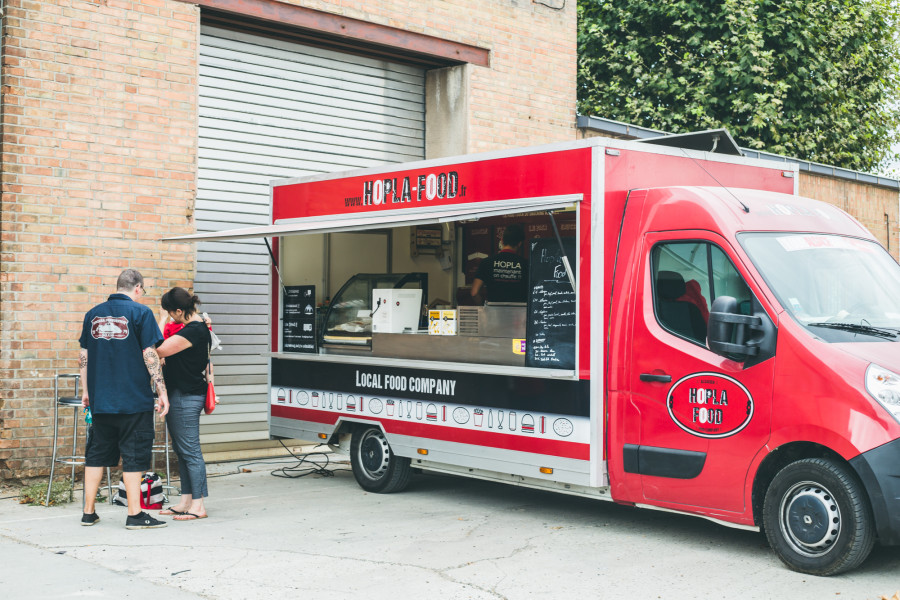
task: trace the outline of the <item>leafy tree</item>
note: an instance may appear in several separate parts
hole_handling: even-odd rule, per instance
[[[873,170],[898,157],[891,145],[900,140],[900,4],[895,0],[578,0],[578,107],[581,114],[596,115],[675,133],[725,126],[742,146],[858,170]]]

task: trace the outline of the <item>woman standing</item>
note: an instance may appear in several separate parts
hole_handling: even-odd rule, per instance
[[[161,304],[173,321],[184,326],[165,340],[157,349],[159,356],[164,359],[163,374],[169,394],[170,408],[166,421],[179,463],[182,493],[180,500],[177,504],[161,511],[161,515],[174,515],[174,520],[192,520],[206,518],[207,514],[204,505],[204,497],[208,496],[206,470],[199,441],[199,418],[204,406],[207,387],[205,375],[211,344],[211,337],[209,329],[197,312],[198,297],[178,286],[162,295]]]

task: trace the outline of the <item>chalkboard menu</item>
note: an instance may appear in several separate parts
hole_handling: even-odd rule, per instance
[[[315,353],[317,349],[315,325],[316,318],[315,301],[315,286],[284,286],[283,291],[283,305],[282,348],[284,352]]]
[[[526,366],[562,369],[575,369],[576,296],[566,272],[562,259],[562,252],[557,238],[534,239],[531,243],[529,283],[530,291],[527,310],[526,335]],[[572,269],[578,264],[575,258],[575,238],[561,238]]]

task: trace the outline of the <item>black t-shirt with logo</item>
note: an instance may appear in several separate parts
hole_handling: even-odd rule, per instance
[[[179,390],[182,394],[199,395],[205,395],[207,386],[205,375],[211,343],[211,336],[208,327],[204,322],[192,321],[173,335],[182,336],[193,345],[186,349],[165,358],[163,373],[166,385],[168,391]]]
[[[478,267],[475,277],[482,280],[486,288],[486,299],[491,302],[526,302],[527,298],[528,261],[513,251],[504,250],[488,258],[482,260]]]

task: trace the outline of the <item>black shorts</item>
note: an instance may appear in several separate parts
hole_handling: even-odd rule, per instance
[[[131,414],[94,414],[87,442],[85,464],[89,467],[117,467],[121,456],[123,472],[143,472],[150,469],[152,460],[152,447],[155,434],[154,417],[152,411]]]

